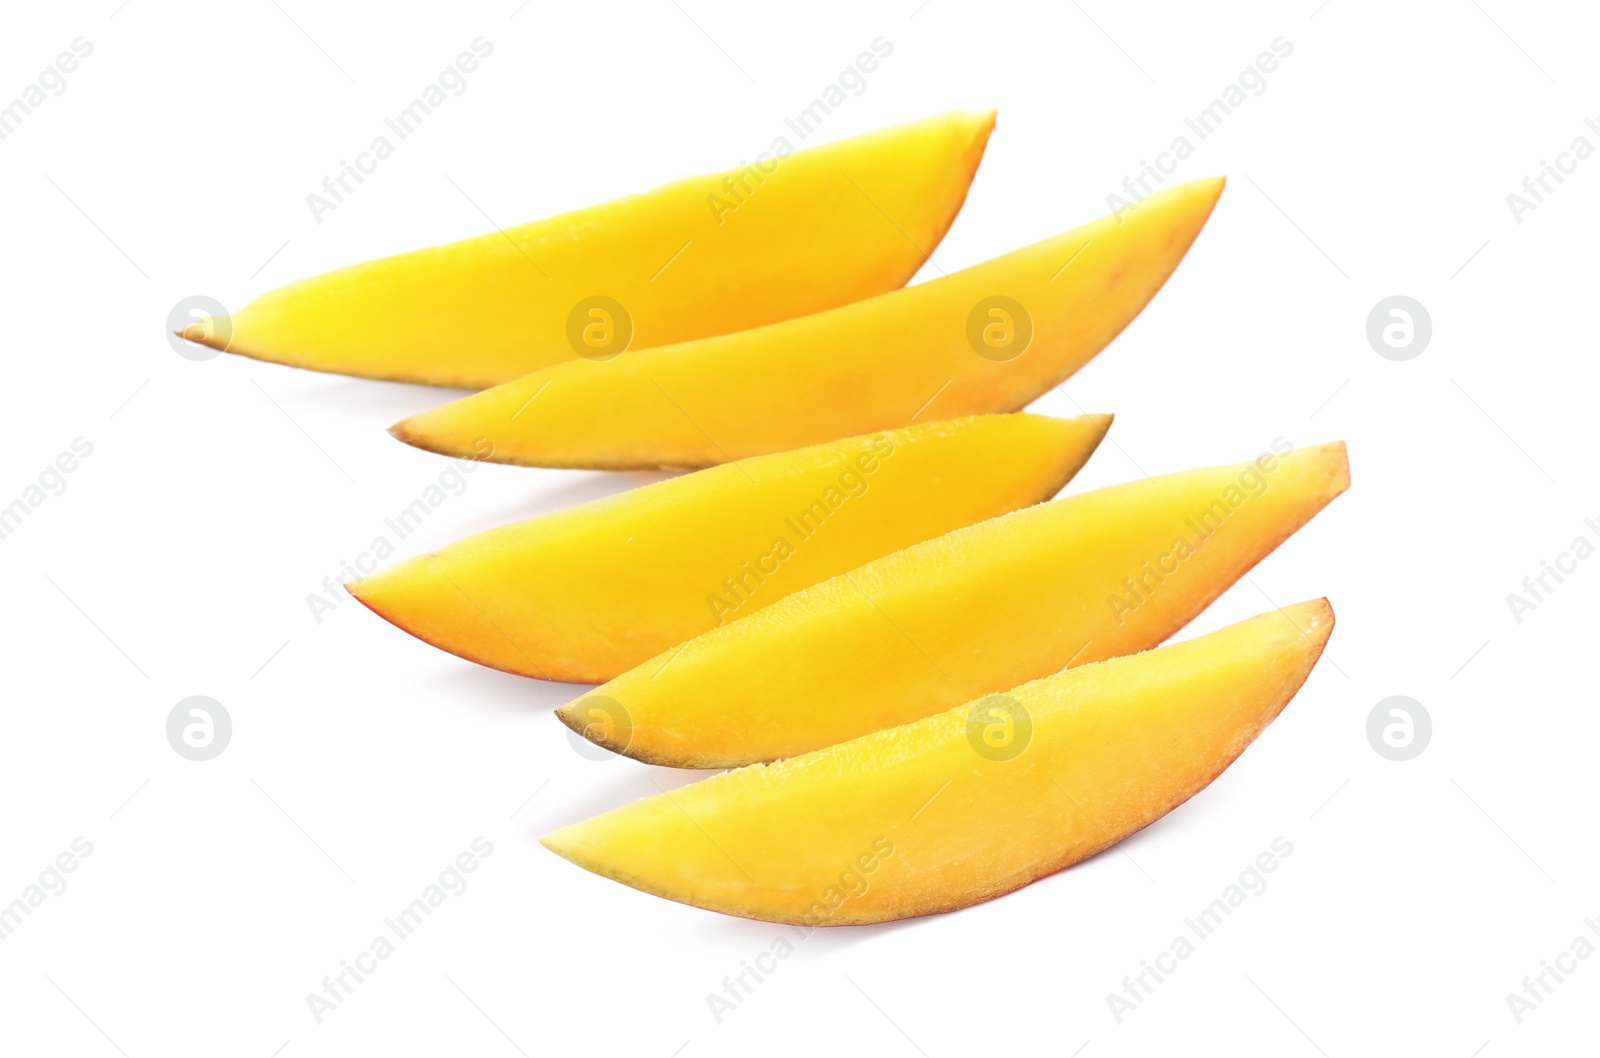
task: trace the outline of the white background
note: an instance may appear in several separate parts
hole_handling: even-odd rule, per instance
[[[1505,199],[1599,115],[1592,11],[1509,1],[1148,4],[769,5],[661,0],[621,8],[540,0],[430,5],[107,1],[13,9],[0,36],[0,98],[9,99],[81,34],[95,51],[0,148],[0,282],[7,306],[0,505],[14,499],[79,435],[94,452],[0,549],[5,651],[0,902],[10,902],[80,834],[95,850],[0,948],[0,1048],[9,1053],[168,1055],[886,1053],[1554,1054],[1592,1047],[1600,958],[1589,959],[1518,1025],[1505,1000],[1596,917],[1594,632],[1600,560],[1590,560],[1518,624],[1505,599],[1597,517],[1593,233],[1600,218],[1600,160],[1588,160],[1519,225]],[[718,1025],[705,999],[783,931],[662,901],[584,873],[536,844],[545,831],[655,791],[645,765],[580,757],[551,711],[576,691],[478,668],[418,644],[348,600],[317,623],[306,601],[449,464],[390,439],[384,426],[449,394],[294,371],[226,356],[201,364],[177,357],[162,332],[173,304],[200,293],[236,307],[270,287],[336,266],[544,216],[751,158],[880,34],[895,50],[813,139],[834,139],[949,108],[999,106],[1000,121],[966,207],[933,259],[951,271],[1106,213],[1106,197],[1281,35],[1295,50],[1172,178],[1230,175],[1219,209],[1168,287],[1101,357],[1033,408],[1116,412],[1113,435],[1070,490],[1252,456],[1281,434],[1298,445],[1348,438],[1354,487],[1183,634],[1326,593],[1340,618],[1326,658],[1284,716],[1211,789],[1122,847],[990,904],[930,920],[819,932]],[[650,478],[484,466],[401,550],[404,554]],[[470,883],[318,1026],[306,999],[479,834],[495,846]],[[480,34],[495,53],[347,202],[315,223],[305,199]],[[1295,850],[1256,895],[1119,1026],[1105,1001],[1280,834]],[[235,732],[221,757],[193,764],[168,747],[164,722],[176,701],[199,693],[227,706]],[[1367,313],[1393,293],[1422,301],[1435,330],[1421,357],[1396,364],[1367,345]],[[1364,733],[1373,705],[1400,693],[1424,703],[1435,734],[1416,760],[1383,760]]]

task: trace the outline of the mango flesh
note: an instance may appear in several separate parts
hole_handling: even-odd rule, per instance
[[[1093,855],[1162,817],[1211,783],[1268,725],[1302,686],[1326,644],[1335,620],[1325,598],[1262,615],[1189,641],[1073,669],[929,717],[768,766],[754,765],[634,803],[547,835],[542,844],[585,869],[657,896],[732,915],[805,926],[873,923],[953,910],[1004,894]]]
[[[262,295],[226,320],[202,319],[182,332],[185,338],[253,358],[346,375],[474,389],[492,386],[585,353],[601,355],[738,331],[835,307],[898,288],[911,278],[941,240],[962,204],[993,127],[994,111],[948,113],[720,173],[687,178],[650,191],[442,246],[371,261],[300,281]],[[610,298],[623,309],[587,303],[595,295]]]
[[[717,467],[478,534],[347,585],[353,595],[389,621],[429,643],[468,659],[521,675],[580,682],[606,681],[685,640],[761,608],[803,587],[945,532],[1050,498],[1076,473],[1102,439],[1111,417],[1091,416],[1067,420],[1018,414],[969,417],[859,437]]]
[[[912,420],[1019,410],[1083,366],[1133,319],[1172,273],[1207,219],[1225,183],[1217,177],[1158,192],[1121,217],[1109,217],[959,272],[851,305],[758,329],[623,355],[607,362],[572,361],[408,418],[390,429],[397,438],[433,452],[527,465],[618,469],[663,466],[699,467],[904,425]]]
[[[667,651],[557,711],[564,723],[602,745],[649,763],[694,768],[731,767],[801,754],[915,719],[1058,670],[1154,647],[1172,635],[1349,485],[1345,445],[1338,442],[1286,454],[1266,453],[1250,463],[1193,470],[1106,488],[1021,510],[926,541],[800,591]],[[626,723],[592,724],[596,700]]]

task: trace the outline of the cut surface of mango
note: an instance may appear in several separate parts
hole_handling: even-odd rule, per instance
[[[262,295],[225,319],[199,320],[180,333],[191,340],[261,360],[347,375],[474,389],[492,386],[581,355],[602,360],[632,350],[738,331],[820,311],[898,288],[911,278],[941,240],[962,204],[993,127],[994,112],[944,114],[842,141],[760,159],[732,171],[687,178],[650,191],[457,242],[359,264],[296,282]],[[476,225],[480,213],[462,200]]]
[[[1085,859],[1162,817],[1215,780],[1281,711],[1304,683],[1325,645],[1335,620],[1325,599],[1265,614],[1194,639],[1138,654],[1071,669],[923,719],[771,765],[754,765],[630,804],[545,836],[544,845],[583,868],[654,895],[726,914],[805,926],[872,923],[952,910],[994,898]]]
[[[1083,366],[1135,318],[1172,273],[1203,226],[1224,186],[1218,178],[1192,182],[1153,194],[1135,208],[955,273],[840,308],[749,331],[627,354],[606,362],[572,361],[407,418],[390,428],[397,438],[430,451],[525,465],[592,468],[699,467],[933,419],[1021,409]]]
[[[1155,647],[1180,629],[1349,485],[1349,469],[1343,441],[1285,453],[1267,452],[1247,464],[1199,469],[1109,487],[1024,509],[931,539],[810,587],[672,648],[593,692],[628,723],[611,727],[591,725],[588,699],[577,699],[557,712],[564,722],[598,743],[649,763],[694,768],[730,767],[797,755],[912,720],[1064,668]]]
[[[764,607],[795,591],[917,542],[1050,498],[1078,471],[1104,435],[1109,415],[1062,420],[1020,413],[933,422],[719,466],[483,532],[347,585],[354,596],[396,626],[453,654],[532,677],[583,682],[606,681],[687,639]]]

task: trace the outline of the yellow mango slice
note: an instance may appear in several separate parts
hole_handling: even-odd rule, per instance
[[[970,417],[863,436],[716,467],[475,535],[346,586],[365,605],[416,637],[465,658],[526,676],[581,682],[610,679],[685,640],[768,605],[788,594],[909,545],[1050,498],[1077,472],[1101,440],[1112,417],[1089,416],[1067,420],[1016,414]]]
[[[1324,598],[1259,616],[1192,640],[1061,672],[944,712],[772,765],[747,767],[631,804],[545,836],[545,847],[586,869],[651,894],[725,914],[805,926],[873,923],[953,910],[1000,896],[1096,854],[1163,816],[1212,783],[1275,718],[1305,682],[1333,630],[1334,614]]]
[[[652,764],[697,768],[729,767],[793,756],[909,721],[1068,667],[1148,649],[1170,637],[1349,485],[1349,470],[1343,441],[1283,454],[1269,452],[1246,464],[1194,470],[1118,485],[1028,508],[934,538],[792,594],[762,610],[705,633],[631,670],[557,712],[564,723],[604,746]]]
[[[181,332],[185,338],[257,359],[356,376],[475,389],[496,385],[579,355],[610,357],[620,352],[738,331],[831,308],[901,287],[936,248],[962,205],[994,124],[994,111],[950,113],[777,157],[763,157],[738,169],[681,180],[650,191],[458,242],[360,264],[297,282],[260,296],[226,320],[201,319]]]
[[[523,465],[614,469],[665,466],[699,467],[904,425],[912,420],[1020,410],[1085,364],[1135,317],[1171,274],[1204,224],[1224,185],[1219,177],[1160,191],[1120,218],[1110,217],[953,274],[854,304],[759,329],[628,354],[607,362],[571,361],[405,419],[390,429],[399,439],[431,451]]]

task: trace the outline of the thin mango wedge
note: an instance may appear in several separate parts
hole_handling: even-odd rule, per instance
[[[1216,177],[1156,193],[1120,218],[1110,217],[956,273],[844,307],[763,328],[625,355],[607,362],[573,361],[415,415],[391,427],[391,434],[410,444],[435,452],[533,466],[605,468],[700,467],[928,420],[1021,409],[1083,366],[1138,314],[1176,268],[1210,214],[1225,182]],[[493,443],[491,455],[482,456],[481,437]]]
[[[805,753],[918,718],[1068,667],[1149,649],[1169,638],[1348,486],[1346,446],[1337,442],[1284,454],[1269,451],[1250,463],[1193,470],[1096,490],[1008,514],[922,543],[807,588],[669,650],[557,711],[565,724],[599,744],[652,764],[699,768],[732,767]]]
[[[542,844],[583,868],[651,894],[725,914],[804,926],[863,924],[949,911],[992,899],[1088,858],[1164,816],[1214,781],[1284,708],[1305,682],[1331,634],[1335,618],[1325,598],[1262,615],[1186,642],[1068,670],[927,718],[768,766],[755,765],[642,800],[545,836]]]
[[[828,309],[898,288],[910,279],[941,240],[962,205],[993,126],[995,112],[950,113],[778,157],[763,156],[739,169],[677,181],[651,191],[462,241],[356,265],[294,283],[263,295],[226,319],[201,319],[180,333],[189,340],[261,360],[354,376],[475,389],[492,386],[581,355],[604,359],[635,349],[739,331]]]
[[[717,467],[478,534],[346,586],[354,596],[383,617],[426,642],[473,661],[526,676],[581,682],[606,681],[687,639],[775,602],[790,593],[905,547],[1052,497],[1089,458],[1110,424],[1110,415],[1065,420],[1016,414],[970,417],[848,439]]]

